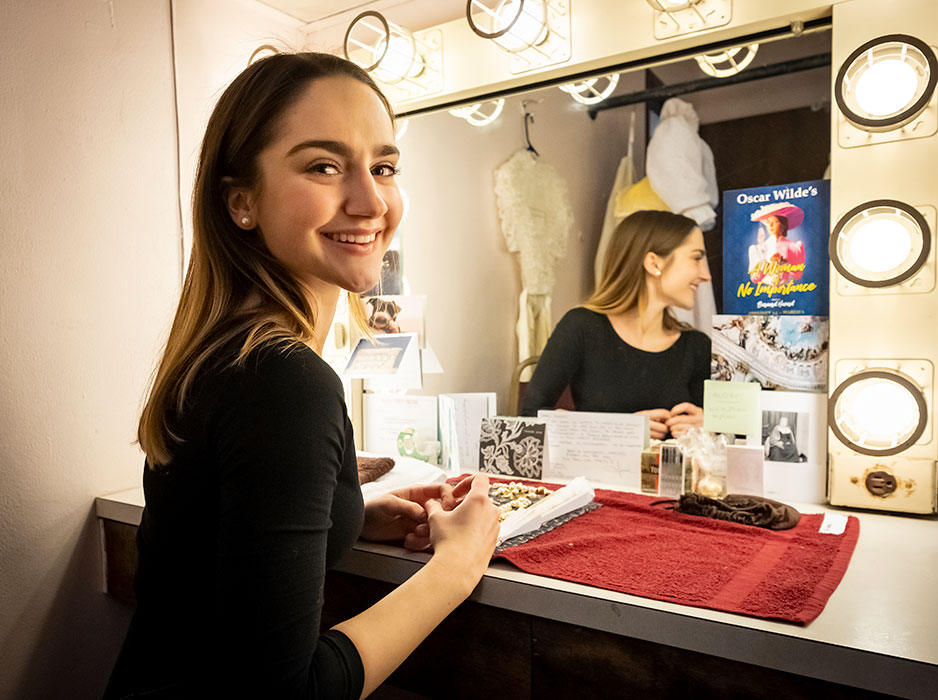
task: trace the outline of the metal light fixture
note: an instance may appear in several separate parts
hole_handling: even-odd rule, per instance
[[[588,105],[596,104],[602,101],[612,94],[618,83],[619,79],[619,74],[615,73],[597,78],[591,78],[582,81],[561,85],[560,89],[570,94],[573,99],[580,103]],[[606,84],[600,88],[596,87],[605,79]]]
[[[840,66],[834,84],[834,96],[839,109],[838,142],[844,148],[929,136],[938,131],[938,105],[935,95],[938,78],[938,60],[932,47],[917,37],[903,34],[889,34],[866,42],[853,51]]]
[[[383,84],[393,88],[392,99],[406,99],[434,93],[442,90],[441,59],[441,34],[439,29],[413,33],[388,20],[378,12],[366,10],[353,19],[346,32],[343,44],[343,50],[346,58],[360,66]]]
[[[480,37],[491,40],[501,48],[512,55],[511,72],[518,73],[568,60],[571,54],[570,31],[570,0],[468,0],[466,10],[467,20],[472,31]]]
[[[696,55],[695,59],[700,69],[706,74],[712,77],[723,78],[737,74],[749,66],[755,57],[759,47],[758,43],[742,47],[735,47],[715,53]]]
[[[491,123],[496,120],[503,110],[505,99],[498,99],[498,100],[455,108],[448,111],[452,115],[463,119],[473,126],[484,126]]]
[[[923,388],[910,378],[895,370],[870,368],[851,375],[834,390],[829,402],[829,425],[835,436],[846,446],[857,453],[879,457],[894,455],[906,450],[921,438],[928,424],[928,410]]]
[[[835,96],[839,109],[850,122],[868,131],[887,131],[900,128],[914,120],[926,107],[934,92],[938,75],[938,64],[933,50],[924,41],[909,35],[893,34],[880,37],[865,43],[852,52],[840,67],[835,83]]]
[[[654,37],[659,40],[725,25],[729,23],[732,17],[732,0],[646,0],[654,10]]]

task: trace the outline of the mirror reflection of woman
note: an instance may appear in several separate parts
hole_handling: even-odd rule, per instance
[[[146,503],[138,534],[137,608],[104,698],[358,698],[369,694],[473,589],[488,565],[498,532],[497,510],[489,499],[487,477],[468,478],[454,488],[440,484],[401,489],[363,504],[352,432],[340,380],[320,355],[342,290],[363,325],[364,314],[358,294],[373,286],[402,213],[392,110],[373,80],[356,65],[328,54],[278,54],[253,63],[222,94],[209,120],[201,151],[193,201],[194,240],[190,265],[165,351],[137,432],[147,458],[143,478]],[[361,537],[435,550],[431,559],[407,581],[363,612],[321,632],[325,574]]]
[[[620,222],[608,247],[601,277],[594,293],[582,306],[572,309],[561,319],[546,345],[524,397],[522,415],[535,415],[539,409],[553,408],[568,385],[577,411],[638,413],[649,417],[652,438],[678,437],[692,427],[702,425],[703,382],[710,377],[710,339],[704,334],[678,322],[669,307],[693,308],[697,285],[710,280],[702,232],[692,219],[664,211],[638,211]]]

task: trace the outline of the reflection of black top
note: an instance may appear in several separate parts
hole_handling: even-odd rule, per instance
[[[145,697],[359,698],[364,680],[362,661],[350,639],[337,631],[319,632],[325,572],[354,544],[362,525],[363,510],[351,425],[347,416],[341,383],[331,368],[310,349],[268,349],[252,353],[243,369],[226,366],[234,355],[226,351],[212,367],[201,372],[174,427],[181,439],[167,468],[144,470],[146,505],[139,531],[138,605],[105,698],[165,687],[165,691]]]
[[[656,408],[670,409],[679,403],[687,401],[701,407],[703,402],[703,383],[710,375],[710,340],[705,334],[693,330],[683,331],[673,345],[661,352],[648,352],[630,346],[618,336],[606,315],[580,307],[568,311],[557,325],[542,354],[525,394],[521,414],[534,416],[540,408],[553,408],[566,386],[570,386],[574,405],[578,411],[617,412],[627,413]]]

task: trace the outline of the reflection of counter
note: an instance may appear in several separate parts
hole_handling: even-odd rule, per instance
[[[821,615],[807,628],[640,598],[522,573],[505,563],[494,562],[467,604],[433,635],[391,681],[420,692],[433,685],[413,665],[450,664],[456,669],[490,668],[493,674],[507,664],[523,676],[503,683],[521,683],[501,695],[489,689],[482,670],[468,697],[564,697],[564,681],[575,682],[586,698],[603,683],[620,684],[595,697],[621,697],[627,682],[636,692],[644,681],[660,698],[694,689],[701,696],[726,696],[742,682],[746,697],[853,697],[851,689],[833,687],[814,679],[906,697],[931,697],[938,682],[938,598],[934,589],[938,558],[937,517],[922,518],[860,513],[861,535],[848,570]],[[409,577],[428,557],[396,547],[359,542],[327,582],[325,619],[334,621]],[[97,500],[98,516],[105,519],[104,533],[118,533],[107,546],[111,591],[118,580],[119,538],[132,534],[142,509],[142,493],[136,490]],[[821,512],[825,507],[806,505],[804,511]]]

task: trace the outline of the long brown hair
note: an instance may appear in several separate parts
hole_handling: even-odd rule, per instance
[[[673,261],[671,255],[697,226],[695,221],[687,217],[669,212],[654,210],[643,210],[632,213],[617,225],[607,248],[599,281],[594,292],[582,306],[591,310],[606,314],[619,314],[637,307],[641,310],[647,302],[644,260],[649,251],[665,259],[665,270]],[[669,308],[665,308],[663,323],[665,330],[682,330],[688,327],[678,321]]]
[[[269,252],[258,230],[244,231],[233,223],[224,196],[229,187],[255,188],[260,184],[259,154],[271,142],[283,116],[313,80],[341,75],[360,81],[375,91],[394,120],[393,111],[384,95],[365,71],[349,61],[324,53],[276,54],[252,63],[224,91],[210,116],[201,148],[193,194],[193,240],[190,261],[170,334],[139,422],[138,438],[150,466],[165,465],[171,460],[171,447],[179,438],[172,431],[172,417],[181,413],[192,382],[207,359],[237,336],[245,335],[236,362],[243,363],[251,351],[268,342],[283,342],[286,346],[309,343],[313,338],[318,310],[313,308],[293,275]],[[349,306],[354,322],[363,327],[366,315],[359,295],[349,293]]]

